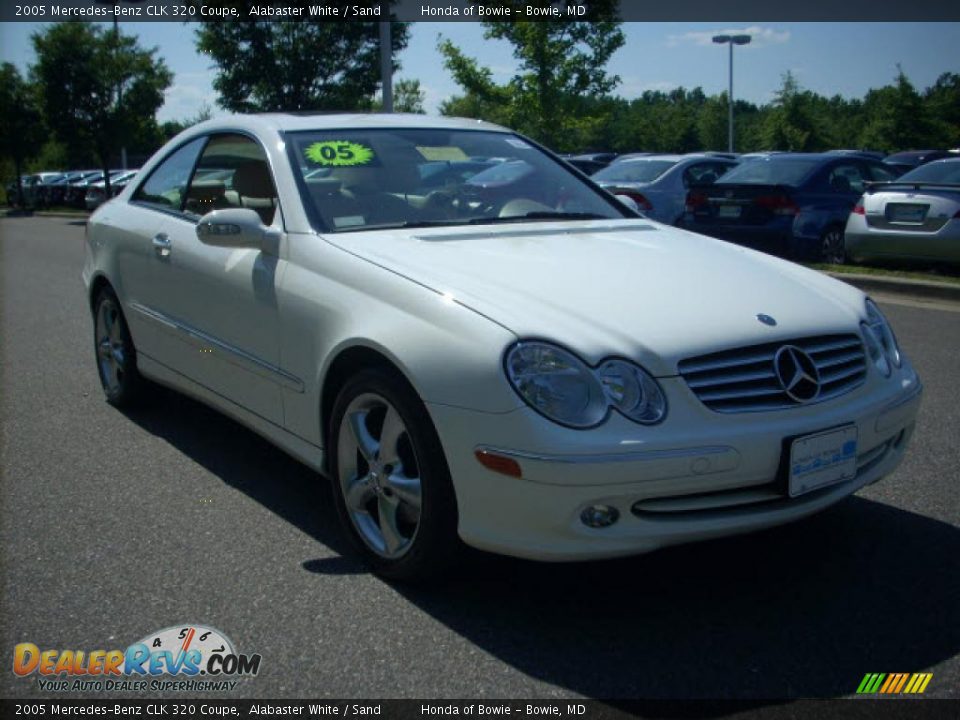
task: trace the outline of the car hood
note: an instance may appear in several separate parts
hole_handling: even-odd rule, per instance
[[[342,249],[406,277],[498,323],[521,338],[544,338],[572,349],[592,365],[611,355],[633,358],[657,376],[677,375],[677,363],[684,358],[745,345],[837,332],[856,332],[863,309],[863,295],[859,290],[814,271],[739,246],[645,220],[539,223],[331,234],[324,237]],[[773,317],[775,325],[763,324],[757,314]]]

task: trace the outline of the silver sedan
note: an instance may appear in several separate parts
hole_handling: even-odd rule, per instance
[[[887,259],[942,262],[960,264],[960,157],[932,162],[917,168],[893,182],[872,184],[849,216],[845,234],[846,256],[856,261],[883,260]]]

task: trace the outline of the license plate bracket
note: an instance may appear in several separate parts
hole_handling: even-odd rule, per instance
[[[795,497],[854,478],[856,474],[858,435],[857,426],[852,424],[795,438],[790,443],[788,474],[788,491],[790,497]]]

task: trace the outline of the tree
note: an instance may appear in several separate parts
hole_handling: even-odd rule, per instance
[[[960,146],[960,74],[952,73],[943,73],[932,86],[925,91],[923,96],[925,104],[929,107],[933,120],[936,125],[937,140],[934,144],[940,146],[955,147]]]
[[[425,114],[424,104],[425,95],[421,88],[419,80],[415,79],[400,79],[393,86],[393,112],[404,113]],[[377,95],[369,100],[363,109],[375,112],[382,112],[383,108],[382,95]]]
[[[376,92],[380,84],[380,52],[378,22],[323,22],[307,20],[302,22],[230,22],[214,20],[201,25],[196,34],[198,50],[211,58],[217,70],[213,85],[219,96],[218,105],[234,112],[333,110],[347,111],[361,109]],[[393,22],[391,36],[391,51],[393,56],[406,47],[409,35],[408,23]],[[259,3],[254,0],[231,0],[230,4],[248,10]],[[198,4],[219,5],[223,2],[208,0]],[[394,70],[400,69],[399,63],[394,60]]]
[[[93,154],[106,173],[117,147],[126,147],[127,143],[156,135],[155,113],[164,103],[164,91],[170,86],[173,76],[161,59],[155,57],[157,49],[142,49],[135,38],[94,24],[69,22],[52,25],[31,36],[38,61],[31,69],[31,76],[37,85],[41,104],[48,126],[68,149],[72,161],[77,162]],[[109,173],[106,182],[109,193]]]
[[[864,103],[864,115],[866,122],[861,134],[861,144],[866,147],[874,147],[892,151],[898,149],[919,149],[929,146],[935,134],[926,104],[898,65],[898,72],[894,85],[868,91]]]
[[[766,149],[775,149],[799,152],[810,152],[825,149],[827,142],[812,109],[814,94],[809,91],[802,90],[792,72],[788,71],[783,76],[781,88],[776,92],[773,107],[767,116],[762,135]]]
[[[522,22],[498,20],[483,22],[486,39],[501,39],[511,43],[518,71],[506,85],[495,84],[490,69],[480,67],[473,59],[466,57],[450,40],[442,40],[439,46],[447,68],[465,92],[468,102],[479,108],[503,107],[502,114],[509,125],[556,149],[573,149],[594,135],[605,118],[583,112],[588,106],[596,110],[610,106],[595,102],[608,94],[619,82],[619,77],[608,75],[605,69],[610,57],[625,41],[619,22],[615,21],[617,0],[596,0],[586,5],[587,11],[581,19]],[[524,6],[548,7],[555,4],[548,0],[500,0],[499,5],[511,7],[515,18]]]
[[[187,128],[204,121],[211,119],[212,115],[212,111],[210,107],[207,103],[203,103],[195,115],[181,120],[172,120],[164,122],[158,129],[161,143],[165,143]]]
[[[0,136],[0,156],[12,160],[16,176],[18,205],[24,205],[21,179],[24,162],[39,153],[45,137],[40,111],[36,101],[34,90],[24,80],[17,68],[12,63],[4,63],[0,68],[0,127],[4,128]]]

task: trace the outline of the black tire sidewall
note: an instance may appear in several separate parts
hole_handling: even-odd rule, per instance
[[[392,579],[414,581],[434,578],[451,563],[459,547],[457,532],[457,506],[447,463],[436,431],[423,403],[407,382],[396,374],[377,369],[365,369],[347,381],[335,400],[328,431],[329,473],[338,515],[355,549],[376,573]],[[367,392],[381,396],[397,410],[407,429],[419,464],[422,500],[420,522],[412,547],[400,558],[388,559],[379,555],[367,546],[354,526],[348,512],[339,477],[338,445],[340,429],[347,408],[356,397]]]
[[[107,402],[117,407],[126,407],[135,402],[139,397],[142,383],[137,368],[137,359],[135,347],[133,343],[121,304],[115,293],[109,289],[102,289],[97,296],[93,308],[94,331],[94,355],[96,364],[97,374],[104,392]],[[123,376],[117,391],[111,392],[104,381],[100,365],[97,342],[97,320],[101,306],[106,301],[111,302],[116,308],[124,350],[125,362]]]
[[[821,262],[837,264],[844,264],[846,261],[844,235],[844,229],[838,226],[829,226],[822,234],[820,244],[820,258]],[[839,239],[836,245],[836,250],[839,254],[836,259],[831,256],[832,252],[828,251],[826,245],[827,239],[832,233],[836,233]]]

